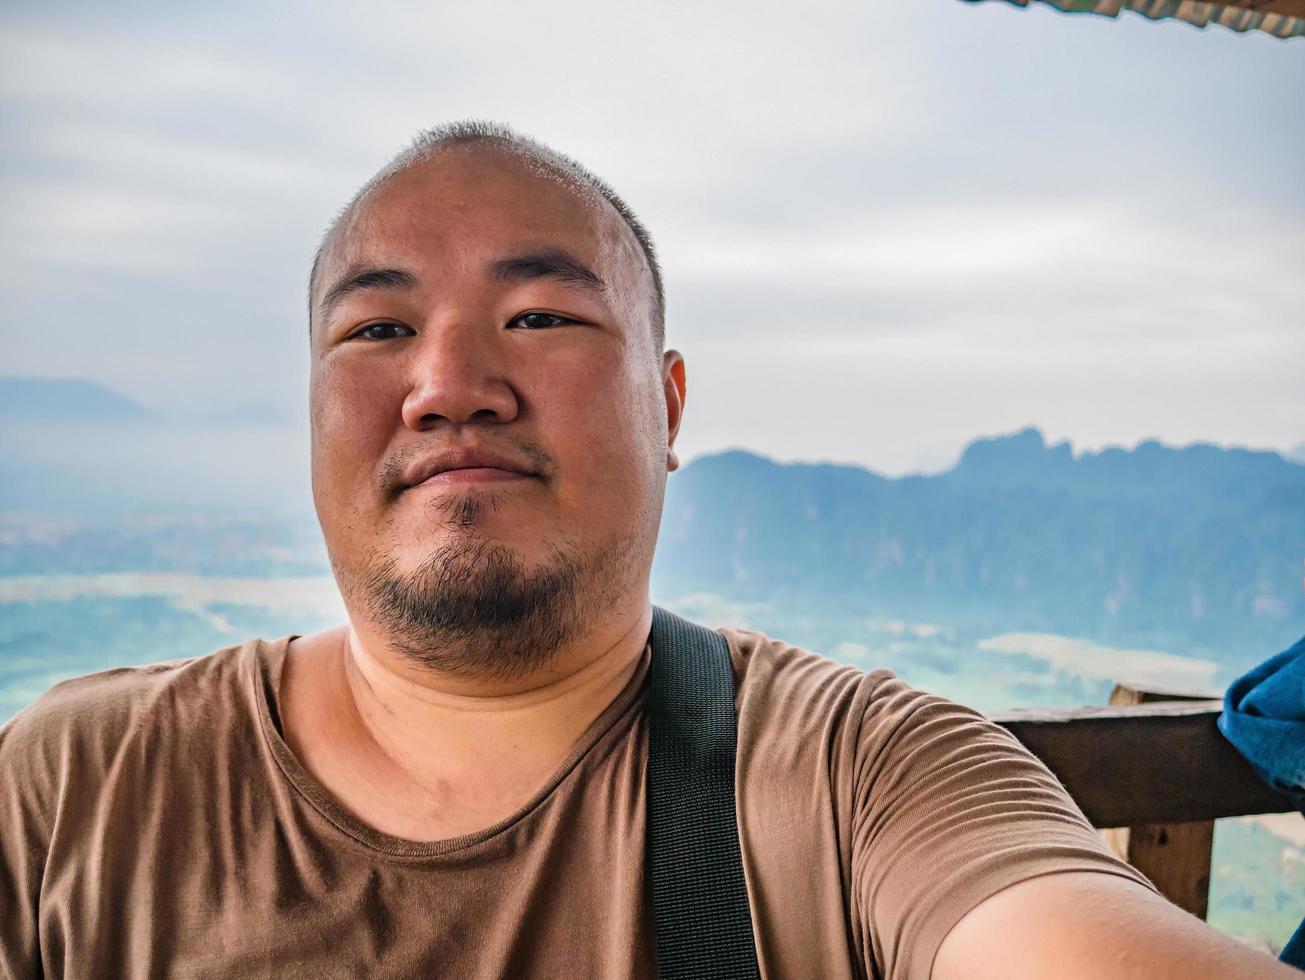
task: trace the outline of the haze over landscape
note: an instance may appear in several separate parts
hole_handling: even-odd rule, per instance
[[[1181,674],[1186,687],[1213,689],[1290,642],[1305,620],[1302,562],[1305,557],[1305,467],[1276,453],[1200,444],[1178,448],[1155,441],[1080,454],[1030,428],[971,441],[955,464],[936,474],[891,477],[848,464],[787,463],[744,449],[701,455],[670,476],[653,581],[655,599],[703,604],[703,615],[737,615],[765,629],[803,629],[810,642],[826,651],[857,640],[839,633],[851,621],[937,623],[928,638],[958,631],[998,653],[1047,649],[1028,634],[1073,636],[1122,669],[1130,662],[1107,648],[1179,654],[1193,667],[1152,657],[1149,669]],[[202,579],[275,578],[298,597],[310,595],[286,580],[316,578],[329,595],[329,568],[314,521],[300,431],[257,404],[224,415],[164,416],[92,381],[0,378],[0,430],[7,449],[0,466],[1,575],[22,578],[7,585],[9,599],[115,595],[121,587],[71,586],[66,575],[199,576],[182,605],[189,614],[240,601],[238,586],[205,589]],[[1105,682],[1089,656],[1077,673]],[[27,576],[52,576],[46,593]],[[314,600],[314,609],[339,610],[331,600]],[[1064,663],[1064,648],[1045,660]]]

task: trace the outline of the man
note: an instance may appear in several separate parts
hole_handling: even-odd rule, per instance
[[[310,280],[312,491],[349,623],[317,635],[253,641],[205,657],[93,675],[57,686],[0,733],[0,898],[4,965],[9,975],[245,977],[652,977],[656,968],[645,866],[646,718],[641,697],[650,659],[649,571],[686,393],[684,358],[664,347],[661,279],[647,233],[620,199],[576,163],[499,127],[468,123],[427,133],[361,190],[326,235]],[[864,674],[747,630],[725,630],[735,675],[738,732],[737,817],[758,959],[764,977],[1241,977],[1278,975],[1284,969],[1167,904],[1141,876],[1109,854],[1047,769],[974,711],[910,689],[885,670]]]

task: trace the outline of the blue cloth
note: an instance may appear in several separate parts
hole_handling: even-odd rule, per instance
[[[1305,814],[1305,636],[1289,649],[1272,657],[1234,681],[1226,692],[1223,710],[1217,722],[1218,728],[1266,783],[1286,796],[1298,810]],[[1282,962],[1305,970],[1305,924],[1304,920],[1279,954]]]

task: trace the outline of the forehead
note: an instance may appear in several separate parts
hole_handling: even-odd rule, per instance
[[[597,191],[547,163],[518,152],[477,144],[447,146],[387,177],[352,204],[328,234],[313,287],[314,307],[334,277],[353,266],[381,264],[411,268],[418,273],[446,263],[475,263],[531,248],[560,247],[591,264],[618,294],[637,302],[651,276],[638,243],[625,221]]]

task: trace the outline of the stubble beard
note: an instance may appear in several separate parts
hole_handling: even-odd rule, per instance
[[[394,558],[373,550],[356,573],[341,577],[342,586],[346,580],[393,648],[418,665],[452,675],[507,680],[525,676],[553,662],[561,651],[578,639],[628,594],[636,535],[613,539],[597,549],[570,538],[550,545],[547,558],[530,570],[513,548],[488,538],[480,528],[485,510],[497,509],[495,496],[469,495],[445,502],[440,523],[451,532],[451,540],[437,548],[416,570],[401,572]]]

